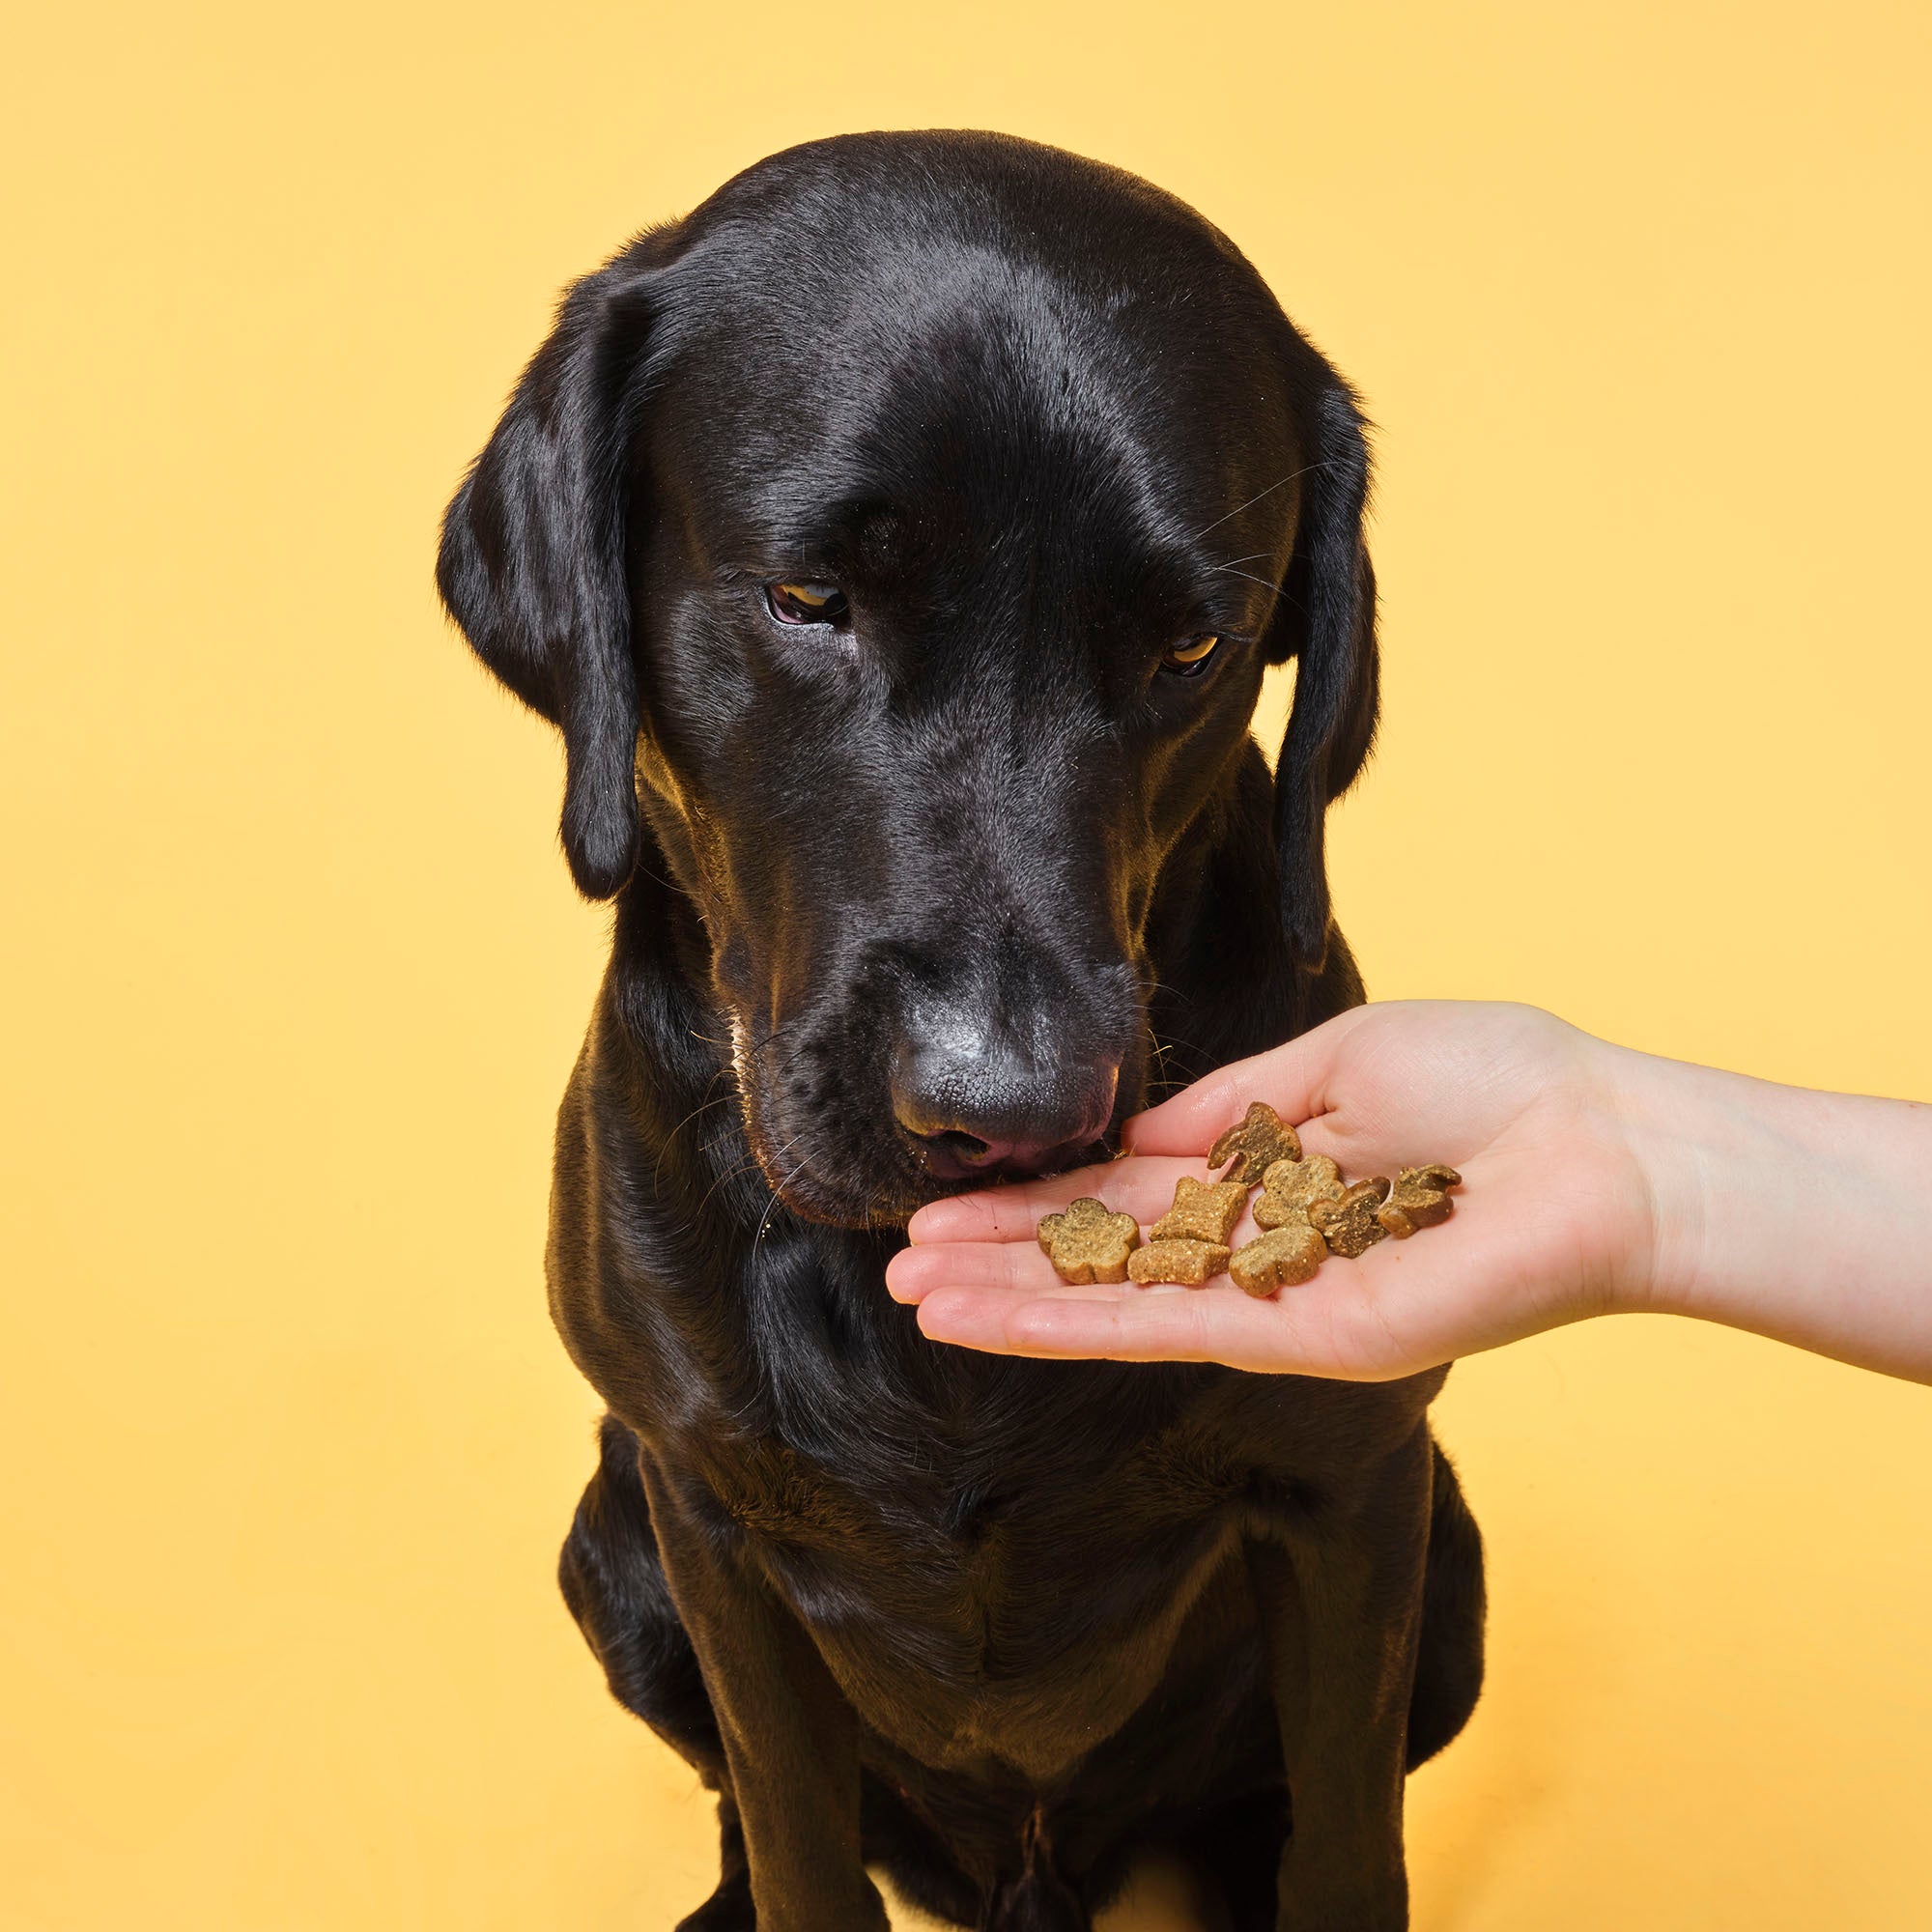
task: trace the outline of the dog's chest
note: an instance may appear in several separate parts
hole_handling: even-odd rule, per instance
[[[926,1763],[967,1766],[995,1758],[1042,1778],[1122,1724],[1160,1680],[1181,1625],[1236,1548],[1233,1507],[1248,1473],[1200,1432],[1178,1426],[1096,1463],[1091,1453],[1027,1461],[1023,1477],[983,1453],[954,1460],[931,1444],[889,1484],[859,1487],[789,1448],[769,1444],[714,1475],[713,1489],[751,1554],[792,1605],[850,1700],[871,1726]]]

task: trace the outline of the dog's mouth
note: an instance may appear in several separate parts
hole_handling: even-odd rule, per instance
[[[843,1094],[802,1095],[791,1093],[779,1067],[787,1056],[794,1065],[811,1056],[811,1046],[794,1047],[789,1056],[773,1053],[777,1035],[760,1042],[734,1013],[731,1030],[740,1116],[752,1156],[773,1202],[808,1220],[851,1229],[901,1229],[919,1208],[933,1200],[1107,1162],[1118,1154],[1122,1112],[1118,1099],[1102,1132],[1044,1146],[991,1141],[965,1132],[912,1133],[894,1118],[890,1104],[839,1104]],[[769,1077],[758,1077],[769,1062],[774,1069]]]
[[[902,1229],[916,1209],[940,1198],[1054,1175],[1109,1161],[1119,1154],[1119,1126],[1089,1142],[1058,1149],[1019,1166],[947,1159],[945,1151],[904,1145],[896,1162],[857,1186],[835,1178],[838,1170],[830,1159],[822,1166],[810,1154],[800,1159],[801,1144],[773,1146],[759,1123],[754,1105],[742,1105],[751,1150],[774,1201],[805,1219],[849,1229]]]
[[[969,1133],[950,1131],[916,1138],[915,1159],[943,1192],[953,1192],[1010,1180],[1041,1178],[1111,1158],[1114,1150],[1108,1143],[1117,1136],[1111,1127],[1107,1134],[1040,1149],[988,1141]]]

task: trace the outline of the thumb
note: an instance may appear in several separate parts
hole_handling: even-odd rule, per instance
[[[1338,1065],[1344,1043],[1371,1009],[1357,1007],[1273,1049],[1214,1070],[1165,1103],[1129,1119],[1122,1126],[1122,1147],[1136,1154],[1203,1155],[1222,1130],[1238,1122],[1251,1101],[1266,1101],[1286,1122],[1297,1125],[1327,1110],[1327,1086]]]

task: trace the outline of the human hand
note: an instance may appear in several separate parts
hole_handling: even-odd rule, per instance
[[[1124,1126],[1124,1157],[1102,1167],[935,1202],[919,1210],[886,1278],[895,1298],[918,1304],[921,1328],[933,1339],[998,1352],[1039,1356],[1215,1361],[1245,1369],[1362,1379],[1397,1378],[1594,1313],[1645,1304],[1660,1245],[1652,1188],[1620,1090],[1619,1062],[1635,1059],[1534,1008],[1416,1001],[1356,1008],[1275,1050],[1225,1067]],[[1254,1300],[1224,1277],[1204,1290],[1063,1285],[1036,1240],[1038,1218],[1088,1193],[1148,1224],[1167,1209],[1179,1176],[1208,1177],[1204,1151],[1258,1098],[1298,1127],[1306,1152],[1330,1154],[1350,1180],[1439,1159],[1463,1176],[1450,1220],[1407,1240],[1383,1239],[1355,1262],[1329,1257],[1311,1282]],[[1236,1244],[1259,1232],[1244,1216]]]

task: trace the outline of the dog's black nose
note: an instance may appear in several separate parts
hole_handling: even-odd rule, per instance
[[[895,1119],[918,1143],[927,1170],[947,1179],[1039,1173],[1074,1162],[1107,1131],[1120,1075],[1118,1064],[1043,1065],[978,1040],[970,1047],[930,1043],[904,1048],[896,1058],[892,1088]]]

